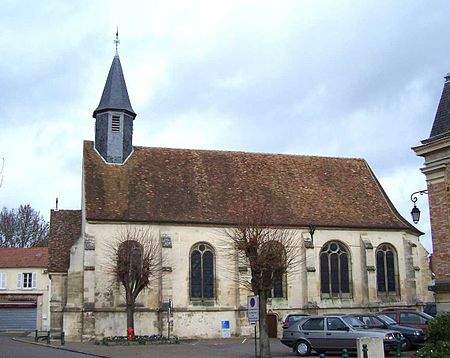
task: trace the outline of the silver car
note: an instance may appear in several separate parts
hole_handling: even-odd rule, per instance
[[[282,343],[291,348],[299,356],[308,356],[313,349],[320,354],[329,351],[342,351],[342,349],[353,350],[357,350],[357,339],[363,337],[381,337],[383,340],[385,352],[395,350],[397,345],[398,340],[402,346],[404,338],[400,332],[390,330],[378,329],[367,329],[363,322],[353,316],[345,315],[328,315],[326,316],[312,316],[306,317],[292,325],[283,331]]]

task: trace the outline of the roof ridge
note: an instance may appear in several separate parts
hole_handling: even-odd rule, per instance
[[[199,152],[222,153],[230,153],[267,156],[281,156],[294,157],[315,158],[334,159],[339,160],[366,161],[364,158],[356,157],[342,157],[327,155],[300,154],[290,153],[259,152],[255,151],[236,150],[216,149],[189,148],[160,147],[134,145],[133,148],[141,150],[151,149],[160,150],[164,150],[192,152]],[[83,142],[90,143],[94,142],[90,140],[86,140]]]

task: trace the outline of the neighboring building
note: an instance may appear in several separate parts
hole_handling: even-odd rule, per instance
[[[160,239],[165,260],[162,280],[139,296],[135,324],[137,334],[166,333],[167,315],[164,310],[170,298],[174,303],[173,334],[182,337],[217,337],[221,335],[222,321],[229,321],[231,335],[248,335],[254,331],[246,316],[247,291],[237,284],[237,279],[248,274],[248,267],[238,267],[236,260],[223,252],[224,228],[232,227],[240,221],[238,208],[244,199],[263,198],[270,203],[275,226],[292,228],[297,233],[300,252],[300,266],[277,283],[269,303],[269,324],[272,335],[276,336],[282,318],[291,311],[317,313],[379,310],[393,305],[419,308],[431,298],[427,286],[432,282],[428,266],[428,254],[419,241],[420,232],[399,215],[366,162],[358,159],[181,149],[138,147],[132,145],[133,122],[136,115],[131,106],[118,54],[113,61],[98,108],[94,112],[95,124],[95,142],[87,141],[83,145],[82,210],[52,211],[49,240],[50,257],[52,326],[53,331],[64,330],[68,339],[79,340],[126,334],[126,317],[123,295],[105,268],[111,259],[108,246],[125,224],[149,229]],[[315,227],[314,237],[310,233],[310,224]]]
[[[49,319],[49,280],[47,271],[48,261],[48,248],[36,247],[38,248],[0,248],[0,331],[11,330],[46,330],[50,328]]]
[[[450,214],[449,210],[450,200],[450,110],[450,73],[445,78],[445,82],[442,94],[429,138],[421,141],[421,145],[412,148],[418,156],[424,157],[425,161],[424,167],[420,170],[426,175],[429,204],[431,225],[433,248],[433,265],[435,277],[435,283],[429,288],[434,291],[438,312],[450,311]]]

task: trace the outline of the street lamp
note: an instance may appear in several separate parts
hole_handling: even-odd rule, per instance
[[[417,208],[416,204],[418,197],[417,199],[417,194],[424,195],[424,194],[428,194],[428,191],[426,190],[420,190],[422,191],[417,191],[411,194],[411,201],[412,201],[414,205],[411,211],[411,214],[414,224],[416,224],[419,222],[420,218],[420,212],[419,208]]]

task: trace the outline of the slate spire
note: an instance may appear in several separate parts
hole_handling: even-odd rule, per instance
[[[96,114],[109,110],[121,110],[126,112],[135,118],[136,114],[133,110],[130,101],[125,81],[119,56],[117,53],[114,57],[106,82],[101,98],[100,102],[96,110],[94,111],[93,116],[95,119]]]
[[[445,76],[445,81],[443,90],[431,131],[430,136],[428,139],[422,141],[423,144],[446,137],[450,137],[450,73]]]
[[[117,46],[119,42],[117,31],[115,40],[116,48],[116,53],[113,60],[98,107],[94,110],[93,115],[96,121],[95,130],[95,138],[94,147],[107,163],[116,164],[123,164],[133,151],[132,141],[133,129],[133,124],[136,114],[132,108],[125,81],[120,60],[117,51]]]

